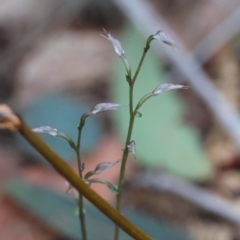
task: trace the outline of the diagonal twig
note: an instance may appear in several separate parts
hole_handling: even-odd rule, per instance
[[[170,192],[177,195],[182,197],[202,208],[208,211],[224,218],[238,225],[240,224],[240,209],[236,206],[234,206],[231,202],[224,199],[208,191],[189,182],[174,176],[164,173],[155,173],[151,171],[144,172],[140,174],[142,175],[137,176],[136,181],[139,185],[147,188],[150,187],[161,191]]]

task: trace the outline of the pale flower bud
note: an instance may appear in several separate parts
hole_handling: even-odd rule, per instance
[[[152,36],[154,38],[152,39],[159,40],[173,48],[176,47],[178,48],[179,47],[172,39],[167,33],[162,30],[160,30],[156,32],[157,33]]]
[[[106,111],[117,110],[120,106],[120,104],[112,103],[100,103],[98,104],[94,107],[93,108],[88,114],[89,115],[94,115],[100,112]]]
[[[114,166],[121,161],[119,160],[118,160],[114,162],[103,162],[97,165],[94,171],[90,171],[85,174],[84,179],[90,179],[88,178],[94,175],[98,174],[107,169]]]
[[[114,49],[118,56],[123,57],[124,57],[124,53],[125,53],[122,47],[120,42],[116,39],[113,37],[112,36],[109,32],[108,34],[105,29],[103,29],[104,31],[107,35],[108,36],[100,35],[105,38],[111,42],[114,48]]]
[[[55,137],[56,136],[58,135],[58,130],[49,126],[40,126],[42,127],[34,128],[32,130],[33,132],[42,133],[48,134]]]
[[[160,93],[171,90],[180,89],[187,89],[190,87],[182,85],[174,84],[173,84],[164,83],[160,85],[156,88],[155,89],[152,93],[153,96],[159,95]]]
[[[34,128],[31,130],[34,132],[46,134],[48,134],[54,137],[58,136],[63,138],[68,141],[68,142],[73,149],[75,149],[75,145],[71,138],[64,133],[60,132],[55,128],[53,128],[49,126],[40,126],[42,127]]]
[[[94,171],[95,174],[99,174],[100,173],[104,170],[114,166],[121,161],[118,160],[114,162],[103,162],[97,165]]]
[[[129,150],[130,151],[131,151],[134,155],[136,159],[136,145],[135,141],[131,141],[127,146],[127,147]]]

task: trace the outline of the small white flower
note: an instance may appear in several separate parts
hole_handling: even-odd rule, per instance
[[[172,39],[167,33],[162,30],[160,30],[156,32],[157,33],[153,35],[153,39],[157,40],[161,40],[164,43],[168,45],[173,48],[175,47],[179,47]]]
[[[131,141],[127,146],[130,152],[131,151],[134,155],[136,159],[136,145],[135,141]]]
[[[100,103],[96,105],[89,113],[89,115],[93,114],[94,115],[97,113],[105,111],[116,110],[120,107],[120,104],[112,103]]]
[[[44,133],[48,134],[55,137],[56,136],[58,135],[58,130],[49,126],[42,126],[38,128],[33,128],[32,130],[33,132]]]
[[[165,83],[160,85],[156,88],[155,89],[152,93],[154,97],[155,96],[163,92],[171,90],[180,89],[188,89],[189,87],[187,86],[175,84],[171,84]]]
[[[120,42],[118,41],[120,40],[118,40],[113,37],[112,36],[109,32],[108,34],[105,29],[103,29],[104,31],[107,35],[108,36],[105,36],[101,34],[101,36],[105,38],[111,42],[114,48],[114,49],[118,56],[123,57],[124,57],[124,53],[125,53],[122,47]]]

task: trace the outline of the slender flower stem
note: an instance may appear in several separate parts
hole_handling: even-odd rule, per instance
[[[137,105],[134,111],[134,114],[137,114],[138,110],[149,98],[153,96],[153,94],[152,93],[148,93],[150,94],[146,94],[142,99],[141,98]]]
[[[78,135],[76,149],[77,158],[78,164],[78,169],[79,175],[82,179],[82,165],[80,151],[81,153],[81,138],[82,130],[85,124],[85,121],[88,115],[84,114],[84,116],[83,114],[80,120],[80,123],[78,127]]]
[[[142,56],[137,69],[132,80],[133,86],[135,82],[142,66],[143,62],[145,58],[146,54],[148,51],[150,47],[150,42],[152,41],[149,41],[149,38],[146,43],[146,45],[143,52]]]
[[[122,187],[123,183],[125,170],[128,156],[129,152],[129,151],[127,146],[131,139],[132,132],[134,123],[134,116],[133,113],[130,119],[128,131],[128,133],[126,141],[125,146],[123,153],[122,161],[120,173],[118,187],[118,193],[116,196],[116,208],[119,212],[120,210],[120,204],[122,191]],[[116,224],[115,226],[115,230],[114,239],[117,240],[118,240],[119,236],[119,228]]]
[[[78,170],[80,178],[82,179],[82,165],[80,152],[81,142],[81,138],[82,130],[85,124],[85,120],[87,116],[85,114],[81,117],[80,122],[80,123],[78,127],[78,136],[76,148],[75,150],[76,152],[78,164]],[[79,211],[79,219],[81,227],[82,238],[83,240],[87,240],[87,236],[85,220],[85,216],[83,202],[83,197],[81,193],[79,193],[78,205]]]
[[[119,212],[121,207],[120,205],[122,192],[122,188],[124,180],[125,170],[129,152],[128,145],[131,140],[132,133],[134,124],[135,116],[137,114],[137,110],[138,108],[136,107],[134,112],[133,101],[133,95],[134,85],[138,75],[140,71],[147,52],[149,51],[151,41],[154,40],[150,37],[149,37],[146,43],[143,53],[136,71],[132,79],[129,73],[127,73],[127,81],[129,84],[129,114],[130,116],[128,130],[124,151],[123,149],[122,161],[119,178],[118,185],[118,193],[116,196],[116,208]],[[114,240],[118,240],[119,238],[119,227],[115,224]]]

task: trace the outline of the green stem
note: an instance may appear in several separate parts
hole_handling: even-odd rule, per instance
[[[76,148],[75,150],[76,152],[78,164],[78,170],[80,178],[82,179],[82,168],[81,153],[80,155],[81,149],[81,138],[82,130],[85,124],[85,120],[87,116],[85,114],[81,117],[80,122],[80,123],[78,127],[78,136]],[[81,193],[79,193],[78,203],[79,213],[79,218],[81,230],[83,240],[87,240],[87,234],[86,229],[85,216],[83,202],[83,197]]]
[[[152,93],[148,93],[150,94],[146,94],[142,99],[141,98],[137,105],[134,111],[134,115],[137,114],[137,113],[139,109],[147,100],[153,96],[153,94]]]
[[[148,51],[150,47],[150,43],[147,39],[146,45],[143,52],[142,56],[137,69],[132,80],[133,86],[141,69],[143,62]]]
[[[129,83],[130,88],[129,91],[129,110],[130,118],[129,123],[128,132],[123,153],[119,179],[118,184],[118,193],[116,196],[116,208],[119,212],[120,210],[120,204],[122,192],[122,188],[125,172],[126,165],[129,151],[127,146],[131,140],[132,130],[133,130],[134,122],[135,117],[133,111],[133,91],[134,83],[135,82],[131,81]],[[116,224],[115,227],[114,239],[117,240],[118,240],[119,236],[119,228]]]
[[[129,113],[130,117],[127,136],[125,144],[125,147],[123,152],[122,161],[119,178],[118,185],[118,193],[116,196],[116,208],[119,212],[121,207],[120,205],[122,193],[122,188],[124,180],[125,170],[129,152],[128,145],[131,140],[132,133],[134,124],[135,115],[137,112],[137,106],[133,112],[133,95],[134,85],[140,71],[145,58],[148,51],[150,47],[150,44],[152,40],[153,39],[149,37],[149,38],[146,43],[144,50],[136,71],[132,79],[128,72],[127,75],[127,80],[129,84]],[[118,240],[119,238],[119,229],[118,225],[115,225],[114,240]]]
[[[129,151],[127,146],[129,143],[131,139],[132,132],[134,123],[134,115],[132,114],[130,118],[129,126],[128,130],[128,134],[127,137],[123,154],[121,167],[120,172],[118,187],[118,193],[116,196],[116,208],[119,212],[120,210],[120,204],[122,192],[122,188],[124,177],[127,160]],[[118,225],[115,225],[115,228],[114,239],[117,240],[119,239],[119,229]]]
[[[84,116],[83,114],[80,120],[80,123],[78,127],[78,135],[76,149],[77,158],[78,164],[78,169],[79,175],[82,179],[82,165],[80,151],[81,153],[81,140],[82,130],[85,124],[85,121],[88,115],[84,114]]]

